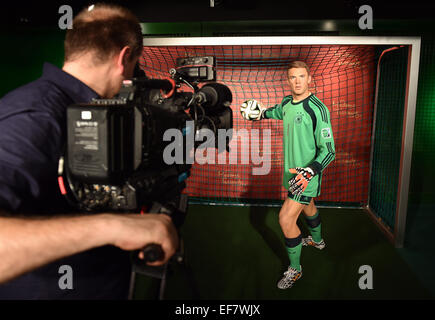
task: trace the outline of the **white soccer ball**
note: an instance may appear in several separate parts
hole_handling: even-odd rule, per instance
[[[257,100],[253,99],[249,99],[242,103],[240,107],[240,111],[243,118],[247,120],[260,120],[261,114],[261,109],[262,109],[260,104]]]

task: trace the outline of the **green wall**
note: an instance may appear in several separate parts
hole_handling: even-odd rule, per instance
[[[0,33],[0,40],[2,44],[2,49],[0,55],[0,68],[2,77],[0,81],[0,97],[13,89],[38,78],[42,73],[42,66],[45,61],[52,63],[57,66],[61,67],[63,62],[63,46],[64,32],[57,28],[22,28],[3,29]]]
[[[414,136],[410,193],[410,202],[414,204],[435,204],[435,186],[433,182],[435,179],[435,171],[434,167],[435,159],[435,35],[427,35],[422,38],[421,58],[420,63],[416,118]]]

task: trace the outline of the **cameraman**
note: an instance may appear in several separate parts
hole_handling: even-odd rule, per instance
[[[86,103],[95,98],[112,98],[120,90],[123,79],[132,77],[134,68],[142,51],[142,35],[138,20],[132,13],[121,7],[99,4],[90,9],[85,9],[77,15],[73,22],[73,29],[67,30],[65,42],[65,60],[62,70],[46,62],[41,78],[9,93],[0,100],[0,282],[9,281],[0,285],[0,299],[127,299],[131,265],[128,250],[139,249],[150,243],[160,244],[165,254],[164,260],[151,265],[162,265],[174,254],[178,240],[175,229],[169,217],[157,214],[137,215],[94,214],[90,215],[71,214],[71,210],[60,193],[57,182],[57,171],[58,161],[65,147],[66,135],[66,107],[74,103]],[[71,266],[73,289],[60,289],[60,266]],[[36,268],[33,272],[22,274]]]

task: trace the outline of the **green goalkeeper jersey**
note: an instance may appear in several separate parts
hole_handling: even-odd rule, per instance
[[[293,102],[293,96],[288,96],[284,97],[281,103],[267,109],[264,115],[265,119],[274,119],[283,120],[283,138],[284,160],[283,187],[288,190],[288,182],[294,175],[289,172],[289,168],[306,167],[310,166],[316,174],[310,182],[302,195],[312,197],[316,197],[320,195],[320,191],[322,172],[335,158],[335,148],[330,118],[330,114],[328,109],[313,93],[304,100],[297,102]]]

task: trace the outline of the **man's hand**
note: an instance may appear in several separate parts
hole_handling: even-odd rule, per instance
[[[124,250],[139,250],[150,244],[155,244],[160,245],[164,253],[164,259],[147,264],[151,266],[156,266],[165,264],[175,252],[178,247],[178,235],[170,217],[164,214],[146,214],[144,215],[132,214],[126,215],[110,215],[112,221],[115,221],[112,229],[106,231],[112,233],[112,244]]]
[[[296,174],[296,176],[289,180],[289,191],[294,195],[298,195],[302,194],[305,190],[307,188],[308,184],[314,176],[314,172],[311,168],[307,167],[308,168],[295,167],[297,168],[293,168],[289,169],[290,173]]]
[[[242,117],[247,120],[252,120],[256,121],[260,120],[264,118],[264,113],[267,109],[263,107],[261,103],[253,99],[250,99],[246,101],[241,105],[240,110]]]
[[[151,244],[159,245],[165,254],[163,260],[146,263],[151,266],[164,265],[175,252],[178,246],[178,235],[170,217],[164,214],[114,214],[108,213],[104,214],[34,218],[14,218],[0,209],[0,283],[7,281],[24,273],[61,258],[91,249],[107,245],[114,245],[125,250],[139,250]]]

